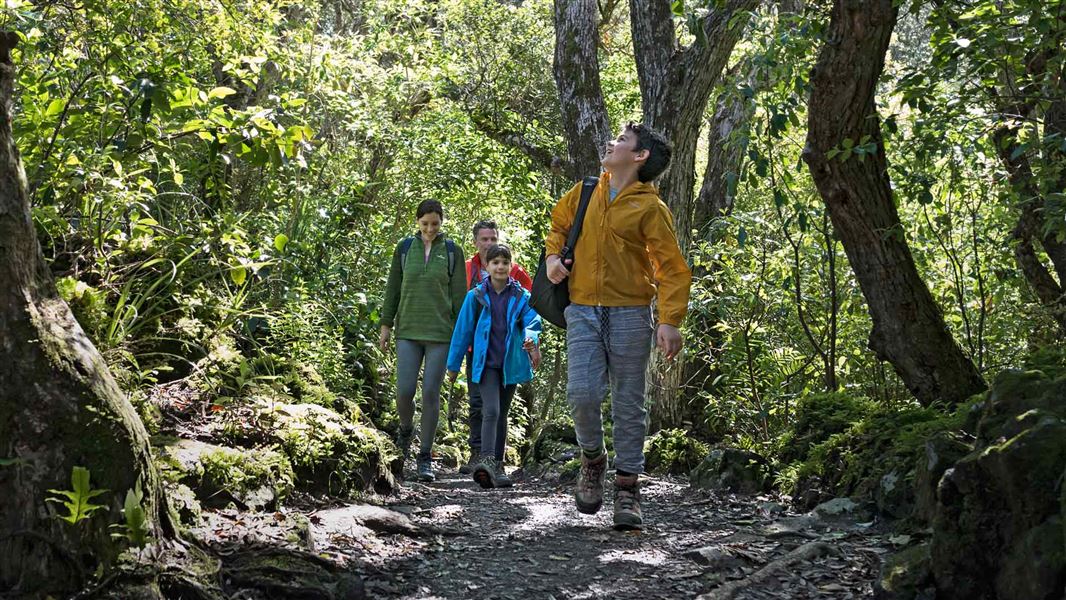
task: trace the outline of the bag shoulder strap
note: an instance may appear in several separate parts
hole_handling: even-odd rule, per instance
[[[571,225],[566,244],[560,252],[560,258],[564,259],[571,258],[582,229],[583,223],[591,197],[599,181],[598,177],[589,176],[584,178],[582,182],[582,187],[581,196],[577,211],[575,215],[574,221]]]

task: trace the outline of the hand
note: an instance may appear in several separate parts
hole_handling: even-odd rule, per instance
[[[527,350],[529,354],[531,362],[532,369],[535,370],[538,368],[541,360],[541,353],[539,349],[535,345],[531,350]]]
[[[388,347],[388,343],[391,335],[391,327],[383,325],[381,327],[379,341],[379,346],[382,352],[387,352]]]
[[[458,375],[458,371],[448,371],[447,374],[448,380],[450,385],[454,384],[456,380]]]
[[[537,348],[537,345],[532,338],[525,338],[523,345],[523,349],[528,352],[532,352],[533,350]]]
[[[658,348],[665,356],[668,360],[672,360],[680,351],[682,346],[682,338],[680,332],[677,327],[666,324],[660,324],[657,329],[656,342]]]
[[[559,284],[569,276],[570,272],[568,268],[572,263],[572,259],[567,259],[564,266],[563,262],[558,255],[548,255],[546,260],[547,274],[549,280],[554,284]]]

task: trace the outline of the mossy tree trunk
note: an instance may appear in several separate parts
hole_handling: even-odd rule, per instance
[[[0,458],[6,459],[0,469],[0,488],[4,495],[0,508],[0,589],[29,593],[50,590],[68,590],[82,583],[84,574],[119,551],[121,542],[111,537],[108,525],[122,521],[121,507],[127,491],[141,485],[151,534],[163,539],[174,534],[157,473],[151,460],[147,434],[136,412],[116,384],[102,358],[60,298],[35,236],[25,177],[10,125],[15,69],[9,56],[19,37],[10,31],[0,33],[0,202]],[[57,505],[46,502],[50,489],[71,489],[70,476],[74,465],[90,469],[92,487],[109,490],[92,501],[108,507],[75,526],[55,518]]]
[[[939,399],[954,404],[985,388],[982,378],[950,333],[939,308],[917,270],[894,203],[874,95],[898,12],[892,0],[835,0],[828,37],[812,73],[807,142],[803,154],[866,299],[874,325],[868,343],[878,357],[889,362],[918,401],[925,406]],[[839,152],[850,145],[857,147],[873,144],[876,150],[868,156]]]

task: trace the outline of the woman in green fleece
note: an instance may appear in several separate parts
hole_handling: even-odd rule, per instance
[[[401,423],[396,442],[406,458],[413,435],[414,398],[420,367],[424,364],[422,391],[421,442],[417,462],[417,478],[422,481],[434,481],[431,453],[439,416],[440,394],[453,327],[466,293],[464,258],[461,250],[440,231],[444,215],[442,204],[434,200],[425,200],[419,204],[416,215],[420,234],[402,240],[394,252],[381,315],[380,347],[384,353],[395,328],[397,355],[397,408]]]

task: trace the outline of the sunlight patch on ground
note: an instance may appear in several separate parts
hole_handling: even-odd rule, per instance
[[[649,566],[657,566],[665,564],[670,558],[669,554],[663,551],[655,549],[645,550],[647,549],[621,549],[607,552],[601,555],[598,560],[602,563],[625,562],[637,562]]]
[[[557,500],[546,500],[542,498],[530,497],[514,497],[506,500],[507,503],[522,507],[529,515],[510,528],[510,532],[520,532],[540,530],[563,524],[574,524],[580,516],[572,502],[561,502]]]

